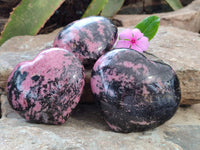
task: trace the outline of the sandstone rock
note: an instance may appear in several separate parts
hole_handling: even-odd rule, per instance
[[[83,104],[78,106],[70,118],[65,124],[56,126],[39,124],[34,124],[26,122],[26,121],[10,108],[6,96],[1,96],[1,97],[3,111],[3,116],[0,120],[0,145],[2,150],[11,150],[13,149],[18,150],[29,149],[31,150],[40,149],[44,150],[49,149],[56,149],[69,150],[73,149],[78,150],[89,150],[94,149],[111,150],[115,149],[126,150],[145,150],[149,149],[160,150],[166,149],[175,150],[189,150],[189,148],[195,149],[199,149],[200,124],[199,116],[200,110],[200,103],[187,108],[179,108],[174,117],[158,128],[144,132],[134,132],[126,134],[117,133],[110,131],[103,119],[99,110],[95,105],[87,105]]]
[[[177,27],[183,29],[195,32],[199,32],[200,30],[200,0],[194,0],[192,3],[185,7],[176,11],[163,13],[157,13],[152,15],[158,15],[161,19],[160,23],[161,25]],[[122,23],[124,27],[133,26],[135,25],[143,19],[150,15],[117,15],[113,18],[122,21]]]
[[[198,149],[200,146],[200,141],[199,143],[200,136],[200,134],[197,133],[200,131],[200,126],[192,125],[182,126],[176,125],[165,131],[163,132],[166,134],[166,138],[168,141],[172,141],[172,142],[177,144],[181,146],[183,148],[187,150]],[[197,145],[194,145],[183,141],[190,141],[190,140],[194,142],[194,143],[198,143]],[[189,135],[193,134],[193,136],[192,137]]]
[[[43,130],[39,128],[24,126],[13,127],[9,126],[2,126],[4,127],[0,127],[1,131],[0,144],[1,149],[4,150],[9,150],[13,149],[18,150],[26,149],[33,150],[40,149],[44,150],[51,149],[49,150],[58,149],[65,149],[66,146],[67,148],[68,143],[64,140],[52,132]]]
[[[200,64],[199,60],[200,56],[200,39],[199,34],[183,30],[177,28],[171,27],[160,26],[157,35],[151,40],[150,45],[148,52],[153,54],[171,66],[176,72],[180,80],[181,87],[182,93],[182,98],[181,103],[188,105],[198,103],[200,103]],[[52,33],[47,35],[27,36],[21,36],[12,38],[3,44],[0,48],[0,89],[5,89],[7,79],[13,68],[21,61],[30,60],[38,54],[41,50],[46,48],[51,47],[53,41],[59,30],[57,30]],[[84,102],[94,102],[92,94],[91,96],[90,81],[90,70],[86,70],[86,84],[83,95],[81,101]],[[119,32],[123,30],[123,28],[119,28]],[[1,93],[5,91],[0,91]]]

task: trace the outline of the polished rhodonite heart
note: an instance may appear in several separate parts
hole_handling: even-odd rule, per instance
[[[176,74],[170,66],[166,64],[159,62],[155,62],[148,59],[143,55],[134,50],[124,49],[116,49],[109,52],[99,58],[95,64],[93,68],[91,80],[91,88],[96,100],[100,106],[105,120],[111,129],[115,131],[122,132],[141,131],[156,127],[162,124],[166,121],[170,119],[175,113],[178,107],[180,100],[181,94],[179,85],[179,81]]]
[[[7,85],[7,94],[10,105],[15,110],[28,121],[39,123],[54,124],[61,124],[65,122],[73,109],[78,104],[83,88],[85,82],[84,79],[84,70],[82,65],[78,58],[77,58],[70,52],[63,49],[57,48],[52,48],[42,52],[36,56],[34,60],[20,63],[16,66],[9,77]]]

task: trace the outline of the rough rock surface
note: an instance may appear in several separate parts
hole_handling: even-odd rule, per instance
[[[99,111],[95,105],[78,105],[75,111],[65,124],[56,126],[54,125],[33,124],[27,122],[10,108],[6,96],[1,96],[3,115],[0,121],[0,144],[1,150],[25,150],[27,149],[32,150],[39,149],[44,150],[48,149],[51,150],[55,149],[62,150],[89,150],[93,149],[112,150],[114,149],[119,150],[163,150],[167,149],[174,150],[190,150],[192,149],[197,150],[200,146],[199,140],[200,136],[200,103],[187,108],[179,108],[174,117],[158,128],[144,132],[134,132],[127,134],[116,133],[111,131],[104,121]]]
[[[161,19],[160,23],[161,25],[177,27],[183,29],[195,32],[199,32],[200,30],[200,0],[194,0],[192,3],[185,7],[179,10],[171,12],[163,13],[159,13],[153,14],[159,16]],[[121,21],[124,27],[130,26],[134,26],[135,25],[143,19],[150,15],[116,15],[114,18]]]
[[[176,72],[179,78],[182,93],[182,97],[181,104],[191,104],[200,103],[200,64],[199,60],[200,56],[200,38],[199,34],[183,30],[177,28],[171,27],[160,26],[157,35],[150,41],[150,46],[147,51],[162,59],[166,63],[172,66],[172,67]],[[6,83],[8,77],[15,65],[22,61],[29,60],[33,59],[41,50],[47,48],[51,46],[54,39],[58,32],[57,30],[50,34],[34,36],[21,36],[15,37],[9,40],[3,44],[0,48],[0,89],[5,89]],[[91,92],[89,88],[89,81],[90,75],[87,71],[86,76],[86,87],[85,91]],[[87,101],[91,102],[93,97],[91,95],[83,94],[86,96],[82,96],[82,101]],[[4,90],[0,91],[0,96],[3,92],[5,94]],[[123,28],[119,28],[119,32],[124,29]]]

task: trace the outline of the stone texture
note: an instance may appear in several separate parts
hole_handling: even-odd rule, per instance
[[[182,94],[181,104],[191,104],[200,103],[200,60],[199,62],[200,54],[200,35],[197,33],[195,33],[179,29],[172,27],[162,27],[157,34],[152,40],[149,47],[148,52],[153,54],[171,66],[175,71],[180,81],[181,92]]]
[[[200,64],[199,60],[200,56],[200,39],[199,34],[177,28],[171,27],[160,26],[157,35],[151,40],[148,52],[153,54],[161,59],[166,63],[172,66],[172,67],[176,72],[180,80],[180,84],[182,93],[182,97],[181,104],[191,105],[190,104],[200,103]],[[0,48],[0,90],[0,96],[3,92],[5,95],[5,89],[7,79],[9,75],[13,69],[19,62],[33,59],[41,50],[46,48],[51,47],[53,41],[55,37],[60,29],[59,29],[48,35],[26,36],[21,36],[15,37],[9,40],[3,44]],[[91,96],[90,82],[90,70],[86,70],[86,84],[83,95],[81,101],[84,102],[94,102],[92,94]],[[123,28],[119,28],[119,32],[123,30]],[[89,94],[85,94],[88,92]]]
[[[26,126],[19,126],[15,127],[9,126],[2,126],[4,127],[0,127],[1,131],[0,144],[0,146],[2,150],[11,149],[21,150],[24,149],[34,150],[39,149],[51,149],[49,150],[58,149],[65,149],[69,143],[58,136],[55,133],[43,130],[39,128]]]
[[[79,102],[84,87],[85,81],[84,67],[76,56],[70,52],[59,48],[51,48],[41,52],[33,61],[29,61],[23,62],[17,65],[14,69],[9,77],[7,87],[7,95],[9,102],[12,107],[16,111],[27,120],[37,123],[54,124],[61,124],[65,122],[69,116],[71,112],[76,106]]]
[[[55,38],[53,45],[54,47],[58,47],[66,49],[74,53],[76,57],[77,56],[84,66],[86,68],[92,68],[97,59],[111,49],[115,43],[117,39],[118,33],[117,27],[108,19],[104,17],[100,16],[90,16],[92,17],[88,17],[80,19],[65,26],[63,30],[61,30]]]
[[[94,104],[90,105],[82,104],[77,107],[72,115],[65,124],[56,126],[51,125],[35,124],[26,122],[26,121],[10,108],[6,96],[1,96],[1,99],[3,111],[3,115],[0,121],[0,146],[2,150],[23,150],[28,149],[32,150],[39,149],[45,150],[47,149],[54,150],[52,149],[65,150],[96,150],[100,149],[105,150],[111,150],[115,149],[126,150],[146,150],[150,149],[159,150],[191,150],[190,148],[196,150],[199,148],[200,124],[200,103],[186,108],[179,108],[174,117],[158,128],[144,132],[133,132],[128,134],[116,133],[109,130],[109,128],[104,121],[98,108]]]
[[[30,36],[23,36],[13,38],[0,47],[0,100],[2,115],[0,119],[0,150],[27,150],[25,149],[33,150],[38,149],[45,150],[47,149],[52,150],[56,149],[65,150],[96,150],[100,149],[111,150],[115,149],[126,150],[146,150],[150,149],[159,150],[167,149],[174,150],[198,150],[200,146],[199,140],[200,136],[200,104],[196,104],[189,107],[179,108],[175,115],[169,121],[155,129],[143,132],[124,134],[112,132],[104,121],[98,108],[94,104],[88,105],[80,103],[71,116],[65,124],[57,126],[38,124],[32,124],[27,122],[12,109],[8,103],[6,96],[5,87],[8,76],[16,64],[22,61],[33,59],[32,58],[43,49],[51,46],[52,42],[58,31],[52,33],[47,35],[39,35],[34,37]],[[182,96],[182,104],[192,104],[200,102],[200,65],[199,61],[200,55],[200,39],[199,34],[186,31],[171,27],[163,27],[161,26],[156,37],[150,42],[149,52],[162,59],[173,67],[178,75],[181,82]],[[188,22],[181,23],[182,18],[177,19],[176,21],[180,21],[180,26],[185,24],[185,28],[190,25],[193,25],[189,30],[193,31],[195,19],[197,24],[199,19],[192,17],[193,18],[188,17]],[[87,69],[86,76],[86,84],[88,83],[85,90],[89,90],[89,85],[90,71]],[[81,98],[86,101],[91,100],[93,103],[92,95],[86,95]],[[199,6],[196,2],[200,0],[197,0],[192,3],[196,3],[196,10],[194,7],[194,15]],[[183,8],[179,13],[186,15]],[[137,22],[142,20],[138,18]],[[187,20],[187,16],[183,16]]]
[[[183,29],[195,32],[199,32],[200,30],[200,0],[194,0],[192,3],[185,7],[176,11],[169,12],[163,13],[159,13],[153,14],[151,15],[156,15],[160,17],[161,19],[160,23],[161,25],[177,27]],[[117,15],[113,18],[122,21],[122,23],[124,27],[133,26],[135,25],[143,19],[150,15]]]
[[[199,143],[200,136],[199,132],[200,130],[200,126],[192,125],[183,126],[177,125],[173,127],[172,127],[164,132],[166,135],[166,139],[175,143],[179,145],[185,149],[192,150],[194,150],[200,148],[200,141]],[[192,141],[197,144],[194,145],[190,143],[186,142],[183,141]],[[192,134],[194,136],[189,136]]]
[[[154,128],[162,124],[173,116],[177,109],[181,98],[181,93],[179,83],[177,76],[173,70],[170,66],[160,62],[154,62],[150,61],[140,53],[136,51],[128,49],[116,49],[107,53],[99,59],[98,59],[93,68],[91,78],[91,88],[95,98],[101,109],[106,122],[110,127],[113,131],[120,132],[145,131],[145,130]]]

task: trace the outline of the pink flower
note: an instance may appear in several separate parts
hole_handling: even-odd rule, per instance
[[[147,50],[147,49],[149,45],[149,43],[148,38],[143,35],[139,29],[136,28],[132,30],[130,29],[126,29],[119,34],[119,40],[118,40],[116,45],[115,48],[128,48],[133,49],[137,51],[142,53],[143,51]]]

